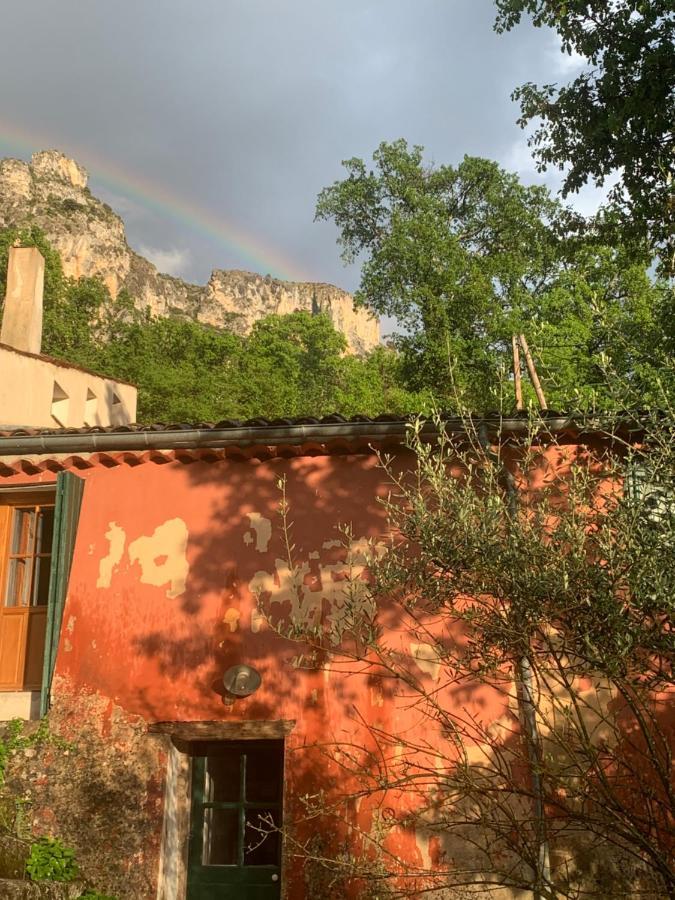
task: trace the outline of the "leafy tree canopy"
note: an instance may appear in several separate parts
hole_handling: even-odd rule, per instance
[[[548,381],[550,402],[565,408],[607,400],[600,390],[607,360],[622,373],[641,378],[646,394],[657,365],[648,361],[658,348],[662,326],[658,314],[669,295],[667,289],[649,278],[646,258],[637,258],[622,245],[606,246],[595,233],[579,236],[576,217],[541,186],[523,186],[516,177],[489,160],[467,157],[457,166],[431,166],[424,161],[422,148],[399,141],[381,144],[374,156],[374,169],[355,157],[345,162],[346,178],[321,191],[316,217],[336,221],[345,262],[363,261],[357,300],[378,313],[396,317],[402,330],[395,341],[403,355],[403,373],[409,390],[430,390],[443,404],[454,405],[458,394],[472,409],[498,408],[509,363],[511,334],[526,332]]]
[[[673,135],[673,114],[675,110],[675,11],[670,0],[497,0],[497,32],[510,30],[528,16],[536,27],[548,26],[558,32],[564,53],[581,55],[588,62],[576,78],[566,85],[525,83],[515,91],[514,98],[521,102],[521,126],[537,123],[530,141],[541,169],[552,166],[565,171],[564,194],[576,191],[590,179],[600,184],[615,172],[621,177],[611,197],[621,213],[623,227],[639,237],[647,236],[667,271],[675,272],[675,199],[673,181],[675,165],[675,139]]]

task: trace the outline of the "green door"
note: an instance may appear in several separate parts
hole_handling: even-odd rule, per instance
[[[192,795],[187,900],[278,900],[281,895],[281,837],[283,786],[283,741],[218,742],[198,742],[192,745]]]

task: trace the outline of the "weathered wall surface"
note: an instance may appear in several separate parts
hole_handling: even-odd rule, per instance
[[[76,900],[81,894],[81,886],[74,884],[50,883],[42,882],[36,883],[19,880],[0,879],[0,896],[5,900]]]
[[[293,823],[298,841],[311,838],[317,855],[346,843],[345,830],[334,824],[332,834],[319,835],[314,820],[304,823],[303,796],[345,785],[345,774],[320,745],[335,743],[374,751],[374,743],[359,718],[392,734],[413,724],[407,701],[375,677],[351,677],[331,665],[307,669],[302,647],[275,634],[256,609],[256,594],[273,613],[327,623],[337,635],[342,626],[345,579],[365,575],[367,540],[376,546],[383,536],[384,522],[376,498],[387,490],[373,456],[347,457],[320,456],[288,460],[126,466],[92,472],[88,475],[58,657],[55,709],[81,694],[109,703],[140,722],[191,721],[241,722],[269,720],[293,723],[286,741],[287,821]],[[319,867],[288,860],[289,899],[343,895]],[[440,860],[440,844],[430,832],[400,829],[390,837],[392,852],[419,865]],[[222,687],[223,671],[239,661],[253,665],[262,675],[262,688],[250,698],[228,702]],[[285,556],[277,511],[280,498],[277,480],[286,476],[299,575],[294,579]],[[505,714],[504,698],[489,690],[478,688],[470,700],[457,698],[477,713],[496,719]],[[421,642],[414,647],[401,645],[401,651],[418,660],[418,675],[434,686],[440,668]],[[374,801],[364,798],[347,812],[367,832],[381,827]],[[336,527],[351,522],[354,535],[346,552]],[[160,842],[161,814],[147,822],[154,847]],[[165,774],[161,767],[144,775],[153,784]]]
[[[34,154],[30,163],[12,159],[0,160],[0,227],[38,223],[61,255],[66,274],[73,277],[98,276],[104,281],[114,296],[123,288],[127,288],[140,309],[148,307],[156,315],[182,315],[216,327],[233,327],[247,334],[255,321],[263,316],[300,310],[325,313],[347,338],[350,349],[358,353],[370,350],[379,343],[379,323],[364,311],[354,308],[351,295],[331,285],[287,282],[247,272],[214,271],[207,286],[194,285],[158,272],[155,266],[133,251],[127,244],[123,222],[108,205],[93,197],[87,187],[87,172],[77,163],[54,150]]]
[[[75,851],[82,880],[121,898],[150,898],[156,896],[157,872],[163,801],[162,786],[166,756],[162,738],[147,735],[145,723],[137,717],[131,716],[110,700],[92,693],[73,696],[66,684],[57,684],[59,701],[49,715],[49,736],[37,745],[13,752],[7,766],[4,791],[20,799],[25,825],[32,834],[57,836]],[[70,897],[64,893],[26,893],[25,897]]]
[[[373,455],[307,455],[290,459],[150,462],[84,470],[86,485],[57,661],[52,728],[73,744],[72,757],[54,752],[16,764],[17,787],[28,784],[36,825],[66,838],[79,852],[88,877],[125,900],[151,900],[161,884],[161,900],[181,897],[173,888],[180,875],[180,828],[162,832],[166,809],[172,821],[185,820],[186,810],[167,800],[167,771],[179,782],[180,761],[167,753],[166,737],[150,734],[154,722],[211,722],[239,737],[261,723],[286,723],[286,823],[295,839],[318,856],[342,852],[360,857],[366,844],[349,826],[375,838],[384,836],[391,856],[424,869],[451,865],[476,870],[479,848],[434,827],[433,819],[400,818],[416,806],[414,789],[352,797],[328,826],[306,819],[303,797],[336,799],[356,786],[348,771],[360,765],[358,785],[376,784],[383,749],[372,729],[395,738],[386,744],[388,773],[399,764],[405,773],[410,745],[399,735],[419,735],[432,751],[422,763],[442,780],[443,767],[452,764],[452,743],[410,701],[405,686],[329,660],[314,666],[306,648],[278,636],[257,609],[256,596],[273,616],[295,616],[310,624],[322,622],[337,638],[344,627],[346,579],[367,576],[366,548],[379,553],[386,525],[377,499],[389,489]],[[381,612],[391,651],[409,660],[411,673],[436,694],[442,707],[476,719],[496,734],[517,732],[517,721],[506,693],[481,685],[453,684],[429,640],[390,618],[386,603]],[[287,900],[333,897],[371,900],[363,883],[352,894],[319,865],[295,856],[296,846],[286,840]],[[222,687],[223,671],[240,661],[254,666],[262,675],[262,688],[249,698],[229,702]],[[534,488],[572,463],[578,447],[547,450],[529,485]],[[279,515],[279,479],[285,477],[295,549],[292,569],[286,555]],[[468,750],[468,765],[484,766],[493,748],[477,740]],[[507,900],[529,897],[527,892],[488,889],[469,894]],[[596,864],[613,871],[605,858],[598,863],[591,841],[581,840],[589,873]],[[435,900],[460,900],[461,890],[431,894]],[[336,526],[352,525],[347,547]],[[14,485],[33,477],[16,475],[2,482]]]
[[[310,455],[291,459],[143,463],[85,470],[87,480],[59,648],[51,725],[74,749],[18,759],[12,768],[17,790],[29,790],[35,828],[61,835],[77,849],[88,877],[124,900],[154,899],[161,872],[161,900],[174,900],[181,867],[175,853],[181,842],[178,825],[169,837],[163,830],[166,809],[174,822],[187,814],[167,800],[167,771],[176,782],[181,763],[169,754],[166,739],[148,731],[157,722],[213,722],[240,735],[262,722],[286,722],[286,822],[296,840],[316,854],[362,855],[365,843],[349,826],[375,838],[385,835],[391,857],[421,867],[478,867],[478,848],[411,817],[412,825],[399,820],[416,805],[411,789],[351,798],[327,827],[305,817],[304,796],[334,798],[356,786],[348,772],[360,764],[359,784],[376,782],[381,756],[373,729],[395,738],[387,765],[406,765],[407,745],[397,736],[423,734],[423,742],[442,751],[422,762],[440,775],[452,757],[452,743],[410,704],[405,687],[330,661],[313,666],[306,648],[278,636],[257,609],[256,596],[273,616],[296,616],[309,623],[323,622],[338,637],[344,625],[346,579],[366,577],[366,547],[377,553],[386,528],[377,498],[389,489],[373,455],[347,456]],[[505,694],[482,685],[448,684],[432,643],[387,619],[389,647],[409,660],[412,673],[437,694],[440,704],[499,732],[517,732],[517,720]],[[295,856],[295,846],[287,839],[285,876],[289,900],[331,897],[371,900],[363,883],[352,894],[319,865]],[[239,661],[255,666],[262,675],[262,688],[251,697],[230,702],[222,688],[222,672]],[[288,566],[279,516],[279,478],[285,478],[293,530],[294,568]],[[548,476],[550,466],[564,472],[577,450],[571,446],[549,452],[529,484],[537,488]],[[468,751],[469,764],[485,765],[492,748],[477,741]],[[487,889],[483,896],[505,900],[528,897],[527,892]],[[461,890],[431,894],[437,900],[465,898]],[[353,531],[347,547],[336,528],[349,523]],[[597,862],[592,843],[586,843],[589,871]],[[17,474],[2,482],[15,485],[34,478]],[[52,473],[43,473],[34,480],[53,480]]]
[[[28,426],[49,428],[68,427],[124,425],[136,421],[137,395],[136,387],[49,358],[22,352],[0,345],[0,426]]]

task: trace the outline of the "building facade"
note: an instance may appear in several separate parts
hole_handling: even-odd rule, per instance
[[[406,423],[395,419],[347,421],[336,419],[320,421],[64,430],[20,430],[0,435],[0,587],[5,601],[0,619],[0,665],[5,699],[30,694],[33,716],[46,715],[59,740],[23,762],[18,784],[28,788],[35,827],[59,835],[75,848],[89,877],[120,898],[175,900],[210,898],[258,900],[367,896],[320,861],[341,858],[348,874],[350,855],[368,854],[369,839],[382,827],[387,808],[360,792],[344,760],[360,752],[377,769],[377,733],[406,734],[420,724],[403,691],[366,671],[344,671],[327,657],[319,661],[289,632],[288,623],[317,624],[339,637],[344,626],[345,592],[368,578],[368,560],[388,538],[382,501],[390,488],[375,451],[392,452],[404,468],[411,461],[405,449]],[[444,836],[419,826],[392,829],[387,852],[417,869],[463,863]],[[492,727],[516,721],[503,691],[478,684],[470,696],[447,694],[444,702]],[[391,643],[432,691],[441,690],[440,667],[427,645],[391,628]],[[557,441],[541,450],[552,471],[594,437],[580,436],[571,420],[550,420]],[[346,792],[354,796],[327,825],[308,813],[308,798],[324,797],[328,813],[333,795]],[[518,418],[489,424],[495,438],[522,433],[528,424]],[[292,560],[280,508],[282,485],[292,524]],[[430,747],[447,742],[448,735],[428,727],[423,737]],[[46,635],[43,653],[30,639],[39,630]],[[23,640],[19,658],[7,650]],[[387,803],[409,803],[404,793]],[[376,883],[371,897],[387,896]],[[504,889],[498,896],[522,896]]]

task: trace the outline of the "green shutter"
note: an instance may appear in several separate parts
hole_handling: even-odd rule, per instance
[[[48,711],[51,686],[70,571],[72,563],[77,527],[84,486],[84,480],[68,472],[61,472],[57,478],[51,565],[45,643],[45,649],[41,697],[41,717]]]

